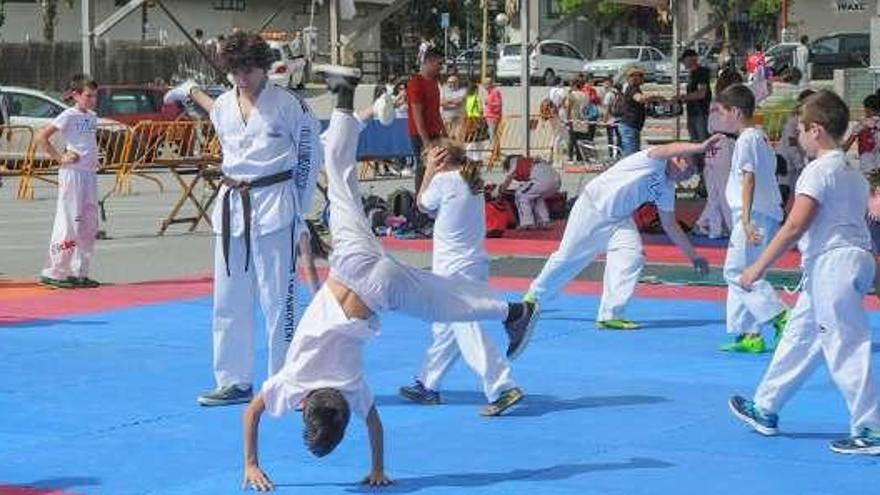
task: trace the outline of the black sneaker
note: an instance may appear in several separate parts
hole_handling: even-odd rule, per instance
[[[425,405],[437,405],[441,403],[439,392],[432,390],[426,388],[423,383],[416,379],[412,385],[404,386],[399,389],[400,394],[402,397],[414,402]]]
[[[480,413],[483,416],[498,416],[502,414],[514,405],[523,399],[524,395],[520,388],[514,387],[502,393],[499,398],[482,409]]]
[[[855,455],[880,455],[880,431],[867,428],[863,428],[857,435],[844,439],[831,442],[830,449],[837,453]]]
[[[323,64],[314,66],[313,72],[319,77],[324,79],[330,92],[336,93],[341,89],[346,89],[353,92],[360,81],[361,77],[361,71],[356,68],[338,65]]]
[[[228,385],[200,395],[197,400],[200,405],[208,407],[213,406],[224,406],[250,402],[253,395],[251,386],[247,386],[247,388],[243,389],[236,385]]]
[[[539,312],[539,307],[537,303],[526,301],[512,304],[522,306],[522,313],[516,320],[504,323],[509,339],[509,343],[506,355],[509,360],[513,360],[520,355],[528,344],[538,318]]]

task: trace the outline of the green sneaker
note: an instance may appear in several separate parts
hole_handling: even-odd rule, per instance
[[[524,294],[522,301],[524,302],[537,303],[537,298],[535,294],[531,291],[529,291]]]
[[[502,414],[512,406],[523,399],[524,395],[520,388],[515,387],[502,393],[499,398],[482,409],[480,413],[483,416],[498,416]]]
[[[595,326],[599,329],[624,330],[634,330],[642,328],[642,325],[633,321],[624,319],[612,319],[608,320],[597,321]]]
[[[778,347],[778,345],[789,322],[791,317],[791,309],[785,309],[777,315],[772,319],[772,324],[775,330],[775,343]]]
[[[724,345],[719,349],[725,352],[733,352],[759,354],[767,351],[764,339],[762,335],[755,336],[746,334],[738,336],[734,342]]]
[[[46,286],[56,288],[67,289],[71,289],[76,288],[76,285],[71,282],[69,278],[62,280],[44,276],[40,276],[39,283]]]

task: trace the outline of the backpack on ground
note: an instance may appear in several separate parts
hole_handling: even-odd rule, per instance
[[[369,224],[373,230],[375,232],[384,225],[387,218],[390,214],[388,210],[388,205],[384,199],[375,195],[370,195],[363,199],[364,212]]]

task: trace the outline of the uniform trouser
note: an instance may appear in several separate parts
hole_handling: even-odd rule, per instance
[[[718,237],[723,234],[725,225],[732,231],[732,213],[724,195],[729,174],[729,168],[716,163],[704,168],[704,176],[707,192],[707,200],[704,209],[696,224],[708,231],[711,236]]]
[[[430,322],[450,322],[488,320],[505,320],[509,305],[489,288],[487,284],[440,276],[402,263],[386,253],[370,228],[362,208],[355,154],[362,124],[350,114],[334,110],[328,129],[323,135],[325,150],[325,165],[328,178],[328,195],[330,203],[330,229],[333,240],[333,252],[330,259],[331,271],[330,276],[350,288],[372,311],[394,310]]]
[[[535,224],[536,218],[538,223],[547,224],[550,220],[549,211],[545,199],[559,191],[560,187],[559,181],[553,180],[549,181],[537,180],[530,180],[515,191],[515,198],[519,219],[519,227],[527,227]]]
[[[560,246],[548,259],[539,276],[532,282],[530,290],[538,300],[551,299],[601,253],[606,252],[606,265],[603,280],[603,293],[598,316],[599,321],[621,318],[626,305],[633,294],[645,261],[640,235],[632,218],[611,219],[591,206],[587,197],[582,193],[572,209]]]
[[[517,386],[512,378],[509,363],[499,351],[491,337],[478,322],[435,323],[432,325],[433,340],[426,353],[426,358],[418,378],[429,390],[439,390],[442,378],[460,355],[471,369],[480,376],[484,392],[489,402],[494,402],[504,392]],[[481,262],[454,273],[447,274],[435,271],[435,273],[484,283],[488,281],[488,263]]]
[[[779,221],[754,212],[751,221],[762,235],[762,241],[756,245],[748,242],[740,219],[740,213],[736,210],[733,214],[735,224],[732,230],[724,266],[723,273],[728,285],[726,312],[727,332],[733,334],[740,334],[760,331],[760,325],[771,320],[787,308],[766,279],[757,280],[748,292],[739,286],[739,279],[743,271],[757,260],[775,235],[779,227]]]
[[[72,276],[85,278],[88,274],[98,228],[97,183],[96,173],[67,167],[62,167],[58,174],[58,195],[55,220],[50,242],[47,263],[41,275],[52,278],[62,280]]]
[[[822,254],[813,262],[812,268],[805,270],[803,288],[783,337],[753,398],[758,406],[770,412],[778,412],[818,366],[823,354],[832,379],[844,397],[851,416],[851,430],[854,435],[862,428],[880,429],[880,408],[871,368],[872,341],[867,315],[862,301],[872,285],[875,268],[875,259],[867,250],[851,247],[835,249]]]
[[[245,244],[242,236],[232,236],[230,240],[229,257],[229,269],[231,275],[227,275],[226,266],[219,237],[215,238],[213,334],[215,379],[219,387],[237,384],[251,384],[253,380],[255,317],[255,305],[259,304],[265,319],[268,339],[268,377],[272,375],[282,367],[296,326],[297,300],[297,276],[295,270],[295,244],[293,240],[292,227],[252,238],[252,258],[245,272]]]

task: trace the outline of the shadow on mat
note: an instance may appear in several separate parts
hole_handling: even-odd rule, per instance
[[[584,409],[655,404],[670,401],[666,397],[645,395],[595,396],[591,396],[569,399],[564,399],[547,395],[526,393],[525,398],[507,413],[503,416],[528,417],[536,417],[557,412]],[[440,392],[443,404],[452,405],[471,405],[478,407],[486,404],[486,397],[479,392],[461,391]],[[377,403],[381,407],[400,405],[414,405],[414,403],[396,395],[386,395],[375,398]]]
[[[46,493],[56,493],[55,490],[62,490],[70,488],[78,488],[92,486],[100,486],[101,482],[99,478],[89,477],[60,477],[56,478],[49,478],[28,483],[20,486],[42,490],[50,490]]]
[[[34,320],[23,322],[4,323],[0,318],[0,326],[5,326],[13,328],[42,328],[60,325],[81,326],[89,326],[106,325],[110,323],[106,321],[86,320],[70,320],[62,319],[40,320]]]
[[[505,472],[443,474],[395,479],[393,485],[381,489],[381,493],[410,493],[425,489],[449,487],[461,488],[482,487],[513,481],[558,481],[593,472],[614,471],[623,471],[637,469],[657,469],[674,467],[674,464],[651,458],[632,458],[624,462],[564,464],[538,469],[517,469]],[[373,493],[378,491],[359,484],[345,483],[316,484],[278,484],[277,487],[320,487],[324,486],[349,487],[347,491],[357,493]],[[538,488],[535,493],[541,493]]]
[[[793,433],[780,433],[775,436],[797,440],[837,440],[849,437],[849,433],[822,433],[818,432],[802,433]]]
[[[646,320],[636,319],[637,322],[643,325],[646,330],[654,329],[677,328],[684,328],[701,327],[713,325],[723,325],[726,321],[719,319],[685,319],[663,320]],[[539,322],[555,321],[583,323],[594,327],[596,319],[591,317],[556,316],[545,317],[543,311]]]
[[[873,342],[871,347],[872,353],[876,353],[880,352],[880,343]]]

